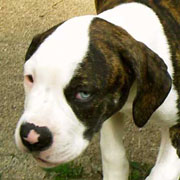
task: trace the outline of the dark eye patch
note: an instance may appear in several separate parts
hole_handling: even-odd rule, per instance
[[[90,87],[86,86],[82,86],[83,83],[80,83],[80,85],[74,86],[72,85],[73,83],[65,89],[64,92],[66,98],[70,104],[84,105],[90,103],[91,103],[91,101],[95,98],[98,91],[94,88],[89,86]]]
[[[93,94],[89,92],[85,91],[79,91],[81,92],[77,92],[76,96],[75,94],[75,99],[78,101],[83,103],[86,102],[90,101],[93,97]]]

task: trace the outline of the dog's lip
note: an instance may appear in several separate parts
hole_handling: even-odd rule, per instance
[[[39,157],[34,157],[36,160],[44,163],[49,163],[49,162]]]
[[[40,165],[41,166],[45,168],[48,167],[46,168],[51,167],[55,167],[61,164],[61,161],[60,163],[56,163],[45,160],[43,158],[36,156],[34,156],[34,158]]]

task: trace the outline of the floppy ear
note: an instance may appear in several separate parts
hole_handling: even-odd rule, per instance
[[[130,47],[129,48],[127,43],[125,48],[124,48],[120,50],[120,54],[124,61],[127,62],[133,71],[136,77],[137,85],[137,93],[133,103],[133,117],[135,124],[139,127],[140,127],[144,126],[152,114],[163,102],[167,96],[171,88],[171,84],[172,84],[170,76],[167,71],[167,68],[162,59],[155,53],[143,44],[139,42],[132,40],[130,41],[132,41],[134,45]]]
[[[96,11],[98,14],[103,5],[105,1],[106,0],[95,0],[95,5]]]
[[[168,74],[167,67],[162,59],[154,52],[142,43],[137,41],[133,38],[123,29],[108,22],[98,18],[92,22],[96,24],[94,27],[96,27],[95,32],[97,40],[98,38],[102,42],[108,44],[109,48],[116,54],[118,54],[120,61],[129,68],[130,68],[136,78],[137,86],[137,93],[133,103],[133,117],[135,124],[139,127],[144,126],[150,117],[153,113],[163,102],[167,96],[171,88],[171,84],[172,84],[170,75]]]

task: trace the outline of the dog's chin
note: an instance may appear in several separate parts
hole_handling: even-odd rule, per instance
[[[69,152],[67,151],[66,153],[56,152],[55,153],[51,151],[43,151],[39,153],[32,153],[33,158],[34,158],[39,166],[43,168],[51,168],[59,166],[59,165],[67,163],[79,157],[83,152],[86,148],[84,148],[79,151],[73,152]]]
[[[49,168],[53,168],[58,166],[64,163],[67,163],[63,161],[55,162],[53,162],[47,161],[41,158],[35,157],[34,158],[36,161],[39,167],[40,166],[42,168],[46,168],[44,169]]]
[[[77,156],[72,156],[67,158],[63,158],[58,160],[58,158],[56,161],[50,160],[51,159],[46,160],[41,157],[39,157],[33,156],[33,157],[37,163],[37,165],[41,167],[42,168],[46,168],[44,169],[49,168],[53,168],[58,166],[69,162],[77,158],[79,155]]]

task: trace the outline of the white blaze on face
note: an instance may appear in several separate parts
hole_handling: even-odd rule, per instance
[[[58,70],[59,70],[59,76],[61,79],[61,84],[64,88],[69,82],[73,75],[74,71],[77,67],[78,64],[81,63],[88,49],[89,43],[89,27],[91,22],[94,17],[95,16],[81,16],[83,17],[78,17],[71,19],[67,21],[56,29],[54,33],[48,37],[37,52],[33,55],[33,59],[35,59],[37,64],[37,65],[41,66],[43,65],[47,67],[52,66]]]
[[[26,63],[24,69],[24,75],[32,75],[33,79],[33,83],[30,87],[29,83],[25,83],[25,91],[26,95],[25,102],[25,110],[17,126],[15,136],[17,145],[21,150],[25,150],[19,135],[20,126],[25,122],[32,123],[38,126],[45,126],[50,130],[53,135],[53,143],[47,150],[40,152],[38,157],[44,161],[39,163],[42,166],[51,166],[51,165],[69,161],[75,158],[82,153],[89,143],[89,141],[84,138],[83,133],[85,132],[86,128],[77,118],[71,108],[68,104],[64,95],[64,89],[69,83],[73,76],[74,72],[85,56],[88,50],[89,42],[89,27],[94,16],[83,16],[74,18],[67,21],[60,26],[40,45],[38,49]],[[37,138],[31,140],[28,136],[29,141],[35,142]]]

